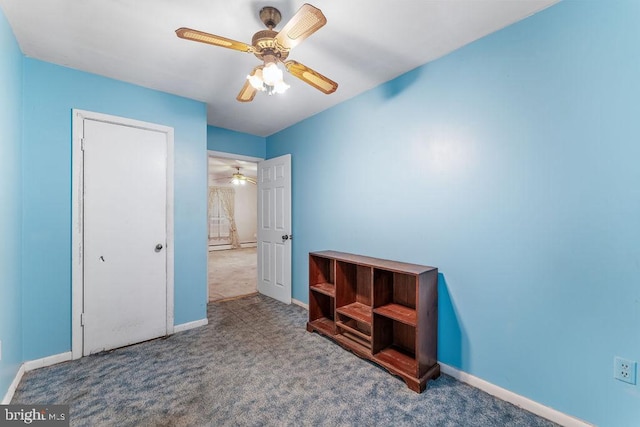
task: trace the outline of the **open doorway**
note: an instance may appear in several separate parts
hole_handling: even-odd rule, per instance
[[[257,293],[257,191],[256,184],[258,159],[247,158],[240,156],[236,158],[227,157],[221,153],[210,153],[208,159],[208,289],[209,301],[221,301]]]

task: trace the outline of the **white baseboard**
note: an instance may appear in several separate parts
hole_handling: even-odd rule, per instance
[[[174,333],[176,333],[192,329],[199,327],[205,326],[208,324],[208,320],[209,319],[205,318],[200,320],[189,322],[174,326]]]
[[[231,245],[229,244],[224,244],[222,245],[209,245],[209,249],[210,253],[211,251],[228,250],[233,249]],[[249,242],[247,243],[242,243],[240,244],[240,248],[252,248],[257,247],[257,242]]]
[[[439,362],[441,368],[441,372],[469,385],[484,391],[493,396],[522,408],[532,413],[566,427],[592,427],[592,425],[584,421],[561,412],[493,384],[446,364]],[[309,305],[292,298],[292,303],[309,310]]]
[[[309,310],[309,308],[308,304],[302,302],[298,300],[292,298],[291,302],[294,304],[299,306],[307,310]]]
[[[24,364],[22,364],[19,369],[14,379],[10,385],[3,399],[0,404],[4,405],[8,405],[11,401],[18,386],[25,372]]]
[[[39,359],[28,361],[22,363],[15,377],[1,403],[2,405],[10,403],[17,388],[25,372],[28,372],[33,370],[67,361],[72,360],[72,352],[66,352],[60,354],[54,355]]]
[[[593,427],[589,423],[561,412],[491,383],[446,364],[440,362],[441,372],[469,385],[484,391],[502,400],[506,401],[544,418],[566,427]],[[3,399],[1,405],[9,404],[25,372],[67,361],[72,360],[72,352],[66,352],[60,354],[25,362],[21,365],[15,377]],[[174,326],[174,333],[180,332],[207,325],[209,320],[207,318]],[[308,310],[308,305],[292,298],[292,303]]]
[[[591,427],[592,425],[582,420],[573,417],[541,404],[530,399],[498,386],[448,365],[439,362],[441,368],[441,372],[469,385],[484,391],[491,395],[520,407],[532,413],[566,427]]]
[[[72,352],[59,353],[61,354],[54,355],[39,359],[24,362],[25,373],[27,372],[44,367],[53,365],[67,361],[72,360]]]

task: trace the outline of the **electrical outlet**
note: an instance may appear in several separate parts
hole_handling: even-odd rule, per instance
[[[636,384],[636,361],[632,361],[618,357],[614,357],[614,378],[619,380],[625,382],[632,384]]]

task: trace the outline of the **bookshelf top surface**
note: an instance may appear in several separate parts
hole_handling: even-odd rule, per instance
[[[311,252],[310,255],[315,256],[334,259],[338,261],[348,262],[365,266],[403,273],[416,274],[416,275],[438,269],[435,267],[427,266],[394,261],[359,255],[335,251],[328,250],[324,251]]]

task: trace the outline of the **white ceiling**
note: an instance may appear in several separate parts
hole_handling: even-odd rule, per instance
[[[42,60],[206,102],[208,107],[208,124],[261,136],[267,136],[504,27],[522,19],[553,4],[559,0],[409,0],[386,1],[354,0],[345,1],[309,0],[325,14],[328,24],[291,51],[289,59],[294,59],[338,82],[339,88],[334,94],[325,95],[285,72],[285,79],[292,87],[283,96],[258,93],[252,103],[240,103],[235,100],[247,74],[260,62],[254,55],[176,38],[175,30],[180,27],[189,27],[251,44],[252,33],[265,28],[257,15],[262,6],[275,6],[282,12],[282,21],[276,30],[280,29],[304,2],[300,0],[250,0],[0,0],[0,4],[25,55]]]

